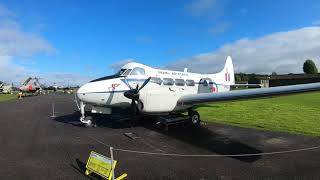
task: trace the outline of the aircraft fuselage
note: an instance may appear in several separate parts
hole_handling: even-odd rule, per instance
[[[131,102],[132,100],[124,96],[124,92],[134,88],[139,87],[151,76],[151,80],[139,93],[138,109],[142,112],[151,114],[166,113],[174,111],[178,111],[189,108],[190,106],[177,105],[178,99],[184,95],[204,93],[215,93],[229,91],[230,89],[230,85],[234,84],[233,65],[217,74],[203,74],[175,71],[156,69],[137,63],[129,63],[122,67],[118,74],[111,76],[103,77],[92,81],[80,87],[77,93],[78,98],[84,103],[108,107],[130,107]]]

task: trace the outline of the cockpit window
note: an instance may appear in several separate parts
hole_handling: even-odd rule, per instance
[[[131,69],[128,69],[121,75],[125,76],[129,75],[129,74],[131,71]]]
[[[145,74],[145,70],[142,68],[137,67],[132,70],[133,69],[120,69],[116,74],[109,76],[102,77],[91,81],[89,82],[95,82],[105,80],[116,78],[129,75],[129,74],[132,75],[143,75]]]
[[[116,74],[109,76],[102,77],[91,81],[89,82],[94,82],[106,80],[116,78],[123,76],[126,76],[128,71],[128,75],[130,73],[131,69],[120,69]]]
[[[131,75],[145,75],[145,70],[144,69],[139,67],[135,67],[131,72],[130,76]]]
[[[117,74],[118,75],[122,75],[127,69],[120,69]]]

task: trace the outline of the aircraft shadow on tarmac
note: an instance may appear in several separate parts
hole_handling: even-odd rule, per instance
[[[134,126],[138,126],[143,127],[147,129],[159,132],[165,135],[201,148],[214,153],[224,155],[247,154],[254,154],[261,153],[262,151],[238,141],[214,132],[206,127],[195,127],[190,124],[187,124],[171,126],[167,132],[157,126],[154,120],[149,121],[151,117],[145,116],[139,118],[137,122]],[[105,127],[117,129],[130,127],[132,125],[126,121],[116,121],[119,119],[129,119],[127,115],[116,114],[111,116],[102,115],[95,116],[95,124],[99,127]],[[62,116],[57,117],[53,120],[63,123],[71,124],[79,127],[84,127],[84,125],[79,122],[80,112],[74,112],[74,113]],[[255,155],[253,156],[235,156],[229,157],[245,162],[254,162],[262,157],[259,155]],[[105,121],[106,117],[109,120]]]
[[[86,165],[85,163],[81,161],[77,158],[76,160],[75,158],[75,163],[77,164],[70,164],[70,166],[76,170],[82,175],[84,175],[86,170]],[[87,178],[92,180],[97,179],[103,179],[100,176],[94,173],[90,174],[90,176],[84,176]]]

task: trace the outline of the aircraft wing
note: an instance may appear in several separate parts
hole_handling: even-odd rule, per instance
[[[212,102],[231,101],[243,99],[248,99],[264,97],[277,96],[290,94],[307,92],[314,91],[320,91],[320,83],[312,83],[308,84],[294,85],[268,88],[253,89],[243,90],[239,90],[226,92],[214,93],[206,93],[190,95],[182,96],[178,101],[178,105],[189,105],[205,103]]]

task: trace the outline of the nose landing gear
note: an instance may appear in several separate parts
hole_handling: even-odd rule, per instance
[[[80,122],[85,123],[83,124],[87,127],[91,127],[93,125],[92,122],[92,117],[90,116],[85,117],[85,105],[81,100],[80,103],[80,114],[81,112]]]

